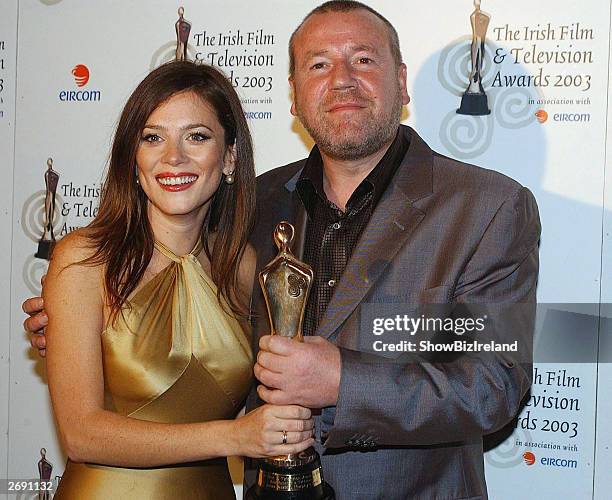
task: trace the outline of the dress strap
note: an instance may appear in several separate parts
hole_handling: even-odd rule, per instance
[[[179,263],[184,258],[189,256],[193,256],[197,257],[203,248],[202,240],[199,237],[193,249],[186,255],[182,256],[178,256],[173,252],[169,248],[159,241],[155,240],[154,245],[157,250],[165,256],[175,262]]]

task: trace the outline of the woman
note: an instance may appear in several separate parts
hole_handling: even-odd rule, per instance
[[[298,452],[313,444],[310,410],[295,406],[264,406],[234,421],[251,384],[252,362],[248,339],[237,318],[244,318],[253,281],[254,255],[246,245],[254,207],[254,171],[250,138],[240,101],[228,79],[211,67],[176,61],[154,70],[133,92],[122,113],[115,136],[98,216],[87,228],[69,234],[56,247],[45,284],[44,299],[49,321],[47,329],[49,386],[59,434],[69,458],[56,498],[234,498],[234,491],[224,456],[237,455],[259,457]]]

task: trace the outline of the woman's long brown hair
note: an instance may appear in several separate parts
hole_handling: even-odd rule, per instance
[[[238,292],[238,269],[252,225],[255,206],[255,176],[251,138],[240,100],[229,80],[219,71],[210,66],[181,61],[168,63],[152,71],[134,90],[122,112],[114,138],[107,175],[103,186],[98,215],[88,227],[87,235],[94,250],[93,255],[84,262],[105,265],[104,279],[107,298],[113,317],[119,312],[142,278],[153,254],[154,236],[147,214],[147,197],[137,183],[136,154],[146,121],[152,112],[162,103],[175,94],[187,91],[193,92],[214,109],[217,117],[224,130],[226,146],[235,145],[235,182],[231,185],[222,181],[213,198],[202,229],[204,247],[211,264],[211,277],[217,286],[219,302],[223,296],[233,313],[246,316],[247,309]],[[211,249],[209,236],[212,232],[216,235]]]

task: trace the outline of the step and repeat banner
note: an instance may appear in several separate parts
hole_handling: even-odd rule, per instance
[[[607,169],[609,108],[611,0],[590,0],[587,6],[572,0],[513,1],[483,0],[479,11],[471,0],[372,0],[368,3],[388,18],[399,32],[412,102],[405,108],[404,123],[413,126],[439,153],[505,173],[530,188],[538,200],[543,228],[540,257],[539,308],[535,346],[534,384],[524,409],[509,430],[487,438],[486,473],[492,499],[607,498],[612,487],[612,397],[612,348],[609,304],[612,300],[612,182],[612,169]],[[46,475],[59,482],[65,462],[54,427],[44,364],[30,347],[23,329],[22,300],[40,292],[40,280],[48,265],[44,252],[49,242],[89,223],[95,217],[112,135],[124,103],[136,84],[153,68],[175,57],[177,9],[184,6],[184,21],[190,24],[186,48],[188,58],[220,67],[239,91],[254,139],[258,174],[306,156],[313,142],[290,113],[287,46],[290,34],[317,1],[186,0],[180,3],[152,0],[82,2],[75,0],[2,0],[0,7],[0,157],[4,181],[0,185],[0,253],[5,256],[0,268],[3,336],[0,347],[0,477],[23,479]],[[461,99],[469,84],[473,58],[480,59],[483,94],[476,101]],[[237,459],[231,461],[237,492],[241,493],[241,466]]]
[[[3,285],[0,288],[0,309],[2,336],[0,344],[0,477],[6,473],[8,466],[9,389],[10,385],[9,374],[9,348],[12,340],[16,338],[23,340],[23,333],[21,329],[13,327],[11,316],[11,268],[10,259],[12,244],[11,239],[13,219],[13,167],[15,108],[15,91],[17,36],[17,3],[2,4],[0,8],[0,163],[4,182],[0,182],[0,231],[6,237],[0,238],[0,255],[6,256],[0,266],[0,280]]]

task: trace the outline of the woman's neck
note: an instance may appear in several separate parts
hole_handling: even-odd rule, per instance
[[[178,256],[185,255],[192,251],[196,245],[202,233],[203,224],[208,210],[208,206],[201,207],[197,212],[181,215],[170,215],[162,213],[154,207],[149,205],[148,213],[155,240],[160,242]]]

